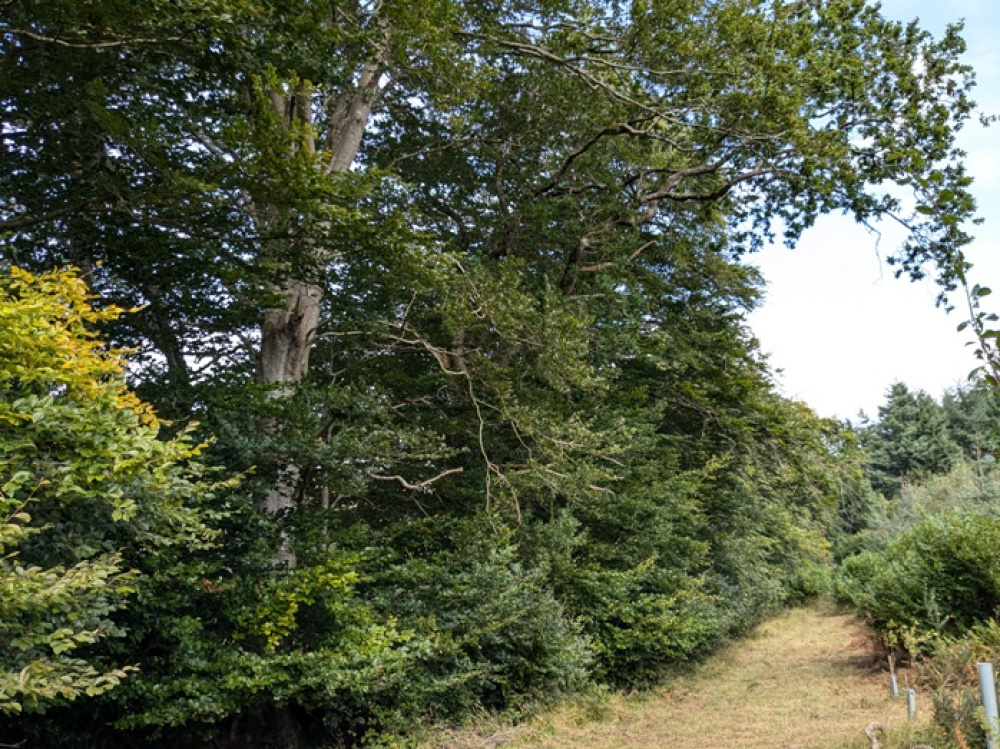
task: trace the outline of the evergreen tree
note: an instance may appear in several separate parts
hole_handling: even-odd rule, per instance
[[[942,404],[952,439],[961,446],[965,457],[969,460],[978,461],[993,455],[1000,446],[1000,403],[996,388],[985,383],[978,381],[969,386],[956,388],[945,393]]]
[[[888,497],[898,497],[904,483],[929,475],[948,473],[962,454],[959,445],[951,438],[944,409],[931,396],[922,391],[911,392],[904,383],[894,383],[888,390],[885,404],[879,407],[879,421],[862,428],[863,444],[869,455],[869,477],[874,488]]]

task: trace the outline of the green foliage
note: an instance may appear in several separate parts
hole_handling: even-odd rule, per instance
[[[924,482],[905,488],[901,498],[893,502],[887,516],[855,539],[856,554],[845,557],[838,572],[838,593],[858,609],[880,631],[896,635],[909,630],[921,636],[932,633],[962,633],[979,622],[992,619],[1000,602],[996,597],[996,537],[1000,530],[997,509],[1000,504],[1000,475],[991,464],[961,462],[950,474],[928,477]]]
[[[137,349],[129,372],[162,413],[218,437],[209,458],[245,481],[219,494],[213,547],[192,530],[201,490],[157,472],[146,490],[185,500],[144,504],[103,472],[70,483],[105,490],[110,506],[56,507],[36,521],[66,530],[61,545],[22,540],[43,569],[58,569],[62,550],[140,571],[134,602],[116,618],[126,636],[91,643],[96,658],[142,669],[116,691],[17,726],[42,745],[153,744],[358,744],[371,732],[486,706],[520,712],[533,700],[578,689],[589,680],[648,685],[667,664],[690,659],[784,603],[820,590],[832,534],[844,536],[878,523],[878,507],[860,472],[858,451],[839,427],[778,396],[744,318],[758,299],[761,279],[739,259],[781,230],[790,244],[824,212],[844,211],[867,223],[892,215],[914,228],[895,260],[914,278],[931,271],[947,289],[965,270],[954,264],[974,208],[953,135],[972,111],[970,74],[955,27],[937,40],[856,0],[807,4],[734,0],[616,4],[570,0],[331,3],[247,0],[39,3],[12,0],[0,22],[0,98],[3,102],[0,237],[5,256],[35,269],[73,263],[85,269],[102,303],[140,308],[132,315],[95,321],[114,344]],[[87,412],[68,442],[51,433],[53,472],[100,451],[110,422]],[[114,469],[133,479],[158,462],[125,452]],[[192,449],[183,435],[158,450]],[[42,410],[52,393],[24,395]]]
[[[96,696],[114,687],[135,668],[120,660],[115,668],[87,656],[87,646],[109,637],[123,636],[117,613],[147,580],[128,550],[140,545],[146,558],[169,557],[173,545],[206,546],[214,534],[204,524],[206,514],[194,508],[212,489],[189,462],[201,449],[184,436],[159,440],[160,421],[123,386],[124,363],[119,352],[105,350],[92,331],[93,324],[118,316],[120,309],[94,310],[84,284],[73,274],[55,273],[38,278],[16,268],[0,284],[0,517],[4,517],[0,533],[0,634],[6,645],[0,663],[0,711],[40,710],[85,695]]]
[[[394,617],[426,645],[408,673],[405,689],[397,695],[402,716],[428,714],[441,718],[458,718],[477,707],[522,713],[534,703],[545,702],[581,690],[588,680],[591,657],[586,639],[553,594],[540,570],[528,568],[520,561],[509,530],[504,528],[501,519],[471,518],[465,522],[417,521],[398,525],[390,535],[382,537],[370,565],[378,570],[368,583],[375,608]]]
[[[231,736],[250,742],[255,733],[273,740],[275,728],[266,723],[281,720],[282,712],[292,706],[314,712],[327,734],[361,736],[372,727],[381,695],[395,692],[413,651],[412,637],[399,632],[393,621],[379,618],[355,596],[354,559],[347,558],[318,567],[297,568],[294,573],[257,570],[253,577],[203,579],[202,602],[191,591],[177,601],[186,609],[170,612],[154,608],[156,632],[150,632],[142,675],[124,689],[120,698],[128,712],[119,713],[114,728],[157,737],[196,741],[219,735],[223,725]]]
[[[704,522],[697,517],[697,500],[690,486],[684,486],[685,476],[676,482],[629,489],[573,509],[550,522],[525,529],[526,544],[539,561],[556,593],[588,634],[598,677],[616,685],[642,686],[655,682],[667,665],[693,657],[722,634],[715,601],[702,591],[711,546],[698,538]]]
[[[79,562],[68,569],[60,566],[43,569],[37,566],[23,567],[17,564],[15,552],[7,555],[1,568],[3,601],[0,607],[0,629],[8,645],[0,676],[0,711],[17,714],[23,710],[40,711],[51,705],[72,700],[82,695],[97,695],[118,685],[134,667],[100,670],[83,658],[73,657],[73,651],[118,632],[110,615],[123,605],[124,597],[134,591],[129,585],[132,576],[123,571],[118,555],[104,555],[96,559]],[[13,514],[0,532],[0,542],[4,551],[15,548],[27,530],[20,522],[30,522],[30,516],[22,511]]]
[[[879,420],[873,424],[861,426],[862,443],[869,456],[869,478],[874,489],[889,497],[898,497],[904,484],[935,474],[947,473],[955,464],[961,453],[959,446],[952,438],[944,410],[930,395],[921,391],[913,393],[902,383],[894,383],[889,390],[885,405],[879,407]]]
[[[835,575],[835,592],[869,621],[890,646],[907,652],[912,659],[920,685],[933,692],[935,728],[943,745],[955,747],[981,745],[985,740],[975,663],[1000,657],[1000,638],[995,620],[1000,610],[1000,558],[996,557],[1000,536],[1000,477],[992,461],[963,460],[948,474],[925,476],[921,482],[904,486],[900,497],[890,503],[883,518],[841,544],[842,561]],[[954,432],[957,441],[972,447],[978,443],[973,429],[984,424],[982,405],[991,399],[986,392],[971,396],[964,390],[944,398],[951,426],[972,426],[967,432]]]
[[[965,458],[971,461],[988,460],[1000,445],[1000,405],[996,388],[981,381],[977,381],[966,387],[955,389],[945,393],[942,404],[951,436],[962,448]]]
[[[999,655],[996,623],[991,621],[975,625],[967,632],[957,637],[935,633],[903,637],[901,644],[914,652],[913,669],[918,686],[933,692],[933,718],[942,745],[950,747],[985,745],[986,733],[976,663],[995,659]]]
[[[391,620],[377,619],[354,595],[356,559],[341,553],[326,554],[322,562],[288,571],[274,568],[267,547],[247,547],[247,533],[261,528],[238,502],[234,484],[209,483],[193,459],[202,449],[183,432],[169,441],[158,438],[164,424],[123,385],[124,357],[103,347],[91,326],[119,314],[119,309],[93,310],[83,282],[69,273],[36,277],[15,269],[0,298],[0,442],[0,500],[3,508],[0,621],[5,643],[0,687],[4,712],[48,710],[46,720],[57,744],[84,741],[100,727],[91,726],[60,737],[58,727],[73,711],[52,709],[82,696],[96,697],[117,686],[110,700],[100,703],[103,721],[153,737],[161,726],[186,727],[188,737],[202,737],[231,715],[261,715],[290,702],[312,709],[327,709],[329,727],[364,732],[372,711],[364,695],[389,690],[407,657],[409,636],[400,634]],[[219,492],[229,492],[229,511],[206,509]],[[207,520],[227,531],[209,530]]]
[[[843,561],[841,594],[866,616],[877,629],[889,632],[912,628],[919,632],[962,632],[978,622],[993,618],[1000,605],[1000,578],[996,575],[1000,566],[1000,520],[990,511],[973,512],[953,510],[936,516],[929,516],[894,537],[883,552],[864,552]]]

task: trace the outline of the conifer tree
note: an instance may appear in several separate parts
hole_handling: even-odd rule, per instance
[[[862,431],[863,443],[869,454],[869,477],[874,488],[889,497],[898,496],[904,483],[929,475],[947,473],[955,464],[961,454],[961,449],[951,436],[944,410],[931,396],[922,391],[912,392],[904,383],[894,383],[888,390],[885,404],[879,407],[879,420]]]

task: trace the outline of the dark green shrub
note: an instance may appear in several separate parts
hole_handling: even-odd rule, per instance
[[[544,702],[581,689],[588,681],[592,657],[587,640],[545,583],[543,572],[523,565],[508,532],[499,523],[493,527],[487,518],[477,517],[461,521],[431,520],[401,524],[383,539],[388,545],[369,557],[371,578],[365,588],[376,609],[394,618],[421,643],[421,651],[408,671],[406,688],[398,694],[394,709],[399,717],[418,714],[438,718],[461,718],[474,708],[520,711],[532,703]]]

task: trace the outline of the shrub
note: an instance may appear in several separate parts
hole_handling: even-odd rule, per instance
[[[200,468],[190,460],[200,451],[184,434],[168,441],[159,439],[160,421],[125,386],[122,353],[106,349],[92,330],[99,323],[119,316],[121,309],[93,309],[84,283],[71,272],[58,272],[38,277],[15,268],[0,284],[0,589],[0,712],[41,711],[84,695],[97,696],[117,686],[132,669],[130,657],[99,660],[90,646],[123,635],[120,612],[149,582],[148,570],[170,555],[174,546],[206,547],[213,535],[197,505],[211,495],[212,486],[200,480]],[[139,548],[146,563],[141,570],[132,551]]]
[[[912,629],[918,632],[961,632],[978,623],[995,617],[1000,603],[1000,519],[987,511],[971,512],[953,510],[937,516],[929,516],[895,537],[882,552],[865,552],[844,560],[838,576],[838,594],[852,604],[878,630],[889,633]]]
[[[588,681],[592,657],[587,639],[546,585],[541,569],[528,567],[519,558],[510,534],[499,520],[476,516],[462,520],[431,519],[399,524],[379,540],[385,544],[368,553],[366,591],[375,609],[396,619],[422,646],[392,709],[404,722],[419,714],[439,718],[464,716],[475,707],[520,712],[535,702],[546,702],[582,688]]]

